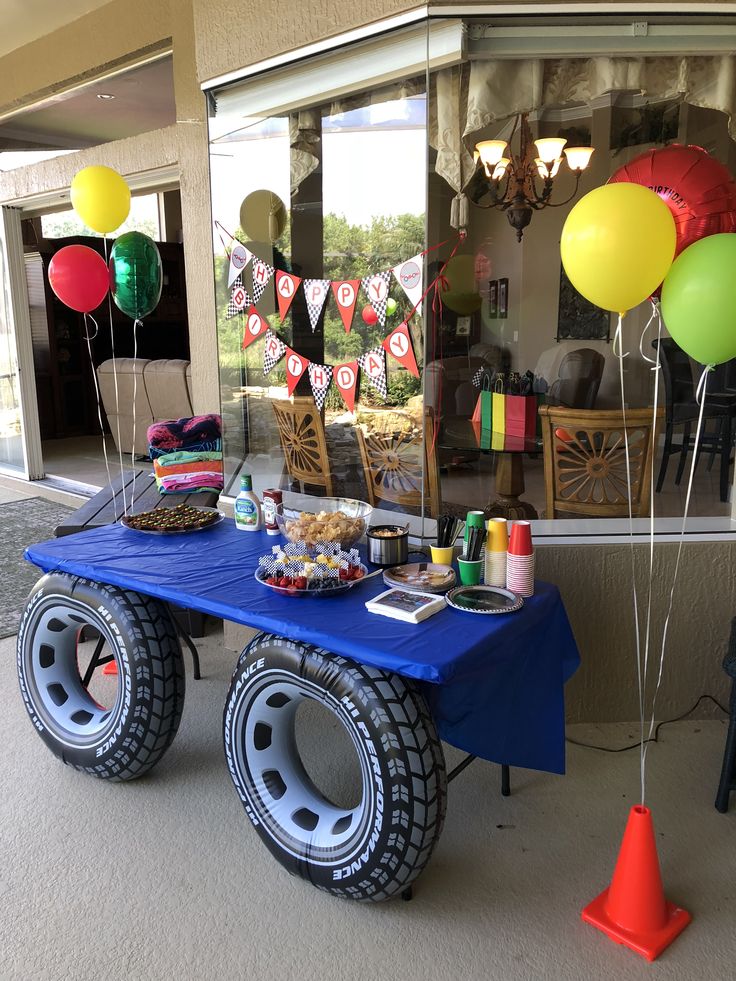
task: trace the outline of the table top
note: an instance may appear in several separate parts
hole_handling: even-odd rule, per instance
[[[535,437],[530,439],[483,430],[480,423],[475,423],[468,419],[460,418],[443,419],[437,441],[438,446],[444,449],[469,450],[479,450],[485,452],[496,452],[521,454],[542,452],[542,440]]]
[[[574,672],[580,659],[557,587],[539,582],[535,593],[517,613],[488,616],[469,614],[448,607],[416,626],[367,612],[364,603],[387,588],[379,576],[333,597],[281,596],[253,579],[259,558],[283,540],[263,533],[238,531],[230,518],[217,525],[190,535],[149,535],[116,524],[30,546],[25,557],[45,571],[59,571],[130,589],[225,619],[321,646],[358,661],[435,684],[482,669],[489,659],[500,661],[512,657],[537,633],[534,644],[556,643],[565,678]]]
[[[133,509],[128,508],[129,513],[137,513],[160,508],[171,508],[183,503],[198,506],[217,506],[218,494],[210,492],[160,495],[150,468],[135,471],[128,469],[114,478],[111,484],[101,490],[62,522],[55,530],[56,537],[71,535],[84,530],[109,525],[122,516],[124,498],[128,505],[133,501]]]

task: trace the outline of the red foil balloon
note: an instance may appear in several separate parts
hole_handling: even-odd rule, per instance
[[[68,245],[55,253],[49,264],[48,275],[51,288],[63,304],[79,312],[89,313],[100,305],[107,295],[110,283],[107,265],[101,255],[89,247],[80,245]]]
[[[647,151],[619,169],[610,177],[609,182],[629,182],[648,187],[664,200],[673,215],[677,234],[676,255],[680,254],[687,246],[700,239],[713,234],[736,231],[736,182],[727,168],[699,146],[674,144],[663,148]]]

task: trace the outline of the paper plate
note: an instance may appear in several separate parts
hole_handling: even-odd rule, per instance
[[[386,585],[412,591],[442,594],[455,585],[456,578],[454,571],[451,566],[424,562],[393,567],[384,571],[383,578]]]
[[[524,602],[523,598],[507,589],[484,585],[462,586],[451,590],[445,597],[447,604],[460,611],[488,615],[514,612],[522,607]]]

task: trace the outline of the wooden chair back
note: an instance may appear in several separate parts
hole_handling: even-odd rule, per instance
[[[326,496],[334,496],[333,477],[329,461],[323,418],[312,397],[295,397],[290,400],[275,400],[271,403],[276,418],[281,445],[285,460],[285,469],[291,479],[299,481],[302,492],[305,485],[324,488]]]
[[[356,427],[366,483],[368,490],[368,502],[373,506],[380,506],[381,501],[392,502],[402,507],[414,509],[421,514],[423,470],[427,473],[424,497],[426,511],[428,503],[430,517],[437,517],[441,511],[441,499],[439,471],[435,449],[435,435],[434,414],[430,408],[426,408],[424,414],[424,434],[416,431],[403,431],[391,433],[364,432],[360,426]]]
[[[617,410],[578,410],[544,405],[539,408],[542,424],[547,518],[576,515],[607,517],[628,517],[628,498],[626,468],[626,448],[623,413]],[[630,468],[632,514],[640,517],[648,515],[650,506],[651,470],[656,439],[651,408],[627,410],[626,415]],[[663,416],[661,408],[658,412],[657,425]]]

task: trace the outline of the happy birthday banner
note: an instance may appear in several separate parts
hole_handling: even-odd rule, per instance
[[[416,377],[420,377],[408,322],[418,310],[421,315],[421,305],[431,286],[440,281],[442,273],[423,291],[423,258],[429,252],[448,243],[442,242],[393,267],[353,280],[306,279],[275,268],[261,259],[231,235],[216,220],[215,225],[227,234],[233,243],[229,253],[228,287],[232,288],[225,317],[229,319],[238,314],[244,314],[245,324],[242,348],[246,349],[256,340],[264,337],[263,370],[265,376],[285,357],[288,396],[292,395],[300,379],[307,374],[317,407],[322,410],[330,387],[334,383],[349,411],[353,412],[360,371],[384,400],[387,396],[387,353]],[[335,303],[346,333],[350,332],[360,290],[364,293],[375,316],[373,322],[385,326],[388,311],[390,285],[392,276],[399,284],[413,306],[408,316],[376,347],[352,361],[333,366],[313,362],[288,346],[271,328],[268,322],[255,308],[273,277],[281,324],[285,321],[298,290],[303,292],[312,331],[315,331],[330,296]],[[243,282],[243,272],[252,261],[252,296]],[[453,256],[462,241],[461,237],[452,251]]]
[[[392,274],[412,304],[412,316],[415,310],[421,314],[421,302],[423,294],[422,253],[390,269],[371,274],[359,280],[303,279],[293,274],[276,269],[239,244],[231,250],[228,286],[232,288],[227,310],[228,319],[258,303],[275,272],[275,285],[280,321],[284,322],[297,291],[301,289],[304,295],[312,331],[316,329],[328,298],[332,294],[346,333],[350,331],[360,288],[375,312],[378,324],[385,327],[389,296],[389,288]],[[252,259],[252,298],[243,282],[242,273]]]

